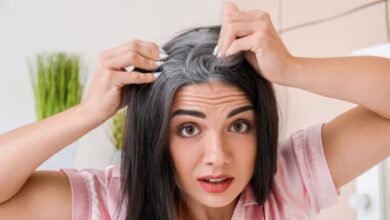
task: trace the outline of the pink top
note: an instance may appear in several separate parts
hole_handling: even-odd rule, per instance
[[[337,198],[338,192],[335,187],[324,156],[321,138],[321,131],[322,125],[318,124],[307,129],[298,131],[279,144],[278,167],[272,192],[268,196],[264,207],[257,204],[252,190],[249,184],[243,191],[233,213],[232,220],[255,219],[263,219],[263,213],[267,220],[299,220],[312,219],[318,214],[320,210],[337,203]],[[125,206],[123,206],[118,219],[114,214],[118,203],[120,184],[120,167],[111,165],[104,171],[89,169],[80,170],[70,169],[61,169],[68,177],[71,183],[72,193],[72,206],[73,208],[72,219],[77,220],[125,219]]]

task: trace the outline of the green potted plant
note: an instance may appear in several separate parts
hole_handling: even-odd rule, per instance
[[[115,151],[112,159],[112,163],[115,164],[119,164],[120,162],[121,152],[123,140],[124,120],[126,110],[125,109],[118,111],[112,118],[112,134],[111,136],[112,142],[115,148]]]
[[[29,62],[30,75],[35,101],[36,116],[37,120],[41,120],[63,111],[80,103],[84,86],[84,79],[81,79],[80,68],[80,58],[75,55],[69,55],[62,52],[58,52],[54,53],[40,53],[33,62]],[[44,163],[40,168],[44,168],[55,169],[67,167],[73,167],[73,163],[77,147],[73,144],[72,146],[68,146]]]
[[[80,69],[80,58],[75,55],[68,55],[61,52],[48,54],[46,53],[38,54],[35,65],[30,63],[30,73],[35,100],[36,115],[38,120],[41,120],[63,111],[71,107],[80,103],[84,86],[84,82],[81,82]]]

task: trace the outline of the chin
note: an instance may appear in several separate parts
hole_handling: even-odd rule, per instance
[[[229,196],[229,194],[223,195],[205,195],[200,198],[199,202],[203,204],[205,206],[213,208],[221,208],[227,206],[237,199],[238,197],[238,195],[233,196],[231,192]]]

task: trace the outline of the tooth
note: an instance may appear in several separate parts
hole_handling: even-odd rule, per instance
[[[208,179],[209,182],[221,182],[225,180],[225,178],[220,178],[222,179]]]

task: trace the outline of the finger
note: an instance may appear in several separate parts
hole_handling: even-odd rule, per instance
[[[228,56],[235,54],[241,51],[246,51],[253,50],[254,45],[259,44],[261,45],[261,42],[257,42],[259,41],[259,37],[254,34],[244,37],[240,38],[233,41],[230,46],[226,51],[225,55]]]
[[[234,13],[235,12],[240,11],[236,4],[235,4],[232,2],[226,2],[224,6],[224,14]]]
[[[114,73],[116,76],[117,83],[121,88],[127,84],[140,84],[151,83],[155,81],[158,77],[160,73],[148,73],[148,74],[136,72],[130,72],[132,73],[115,71]],[[121,109],[127,105],[128,101],[128,95],[130,94],[122,91],[121,94],[121,101],[119,109]]]
[[[234,3],[230,2],[226,2],[228,3],[225,3],[223,13],[223,22],[221,29],[220,38],[218,42],[219,49],[223,44],[223,39],[221,39],[221,36],[224,36],[226,25],[228,22],[228,20],[229,14],[240,11],[239,10],[238,8]]]
[[[143,42],[140,40],[135,39],[121,45],[108,49],[99,54],[103,61],[104,60],[108,60],[114,57],[116,57],[129,51],[140,51],[139,53],[144,55],[142,56],[152,59],[157,60],[158,54],[155,49],[157,45],[152,45],[152,50],[149,45],[145,48],[146,47],[142,47]]]
[[[238,7],[233,3],[231,2],[227,2],[226,4],[225,2],[223,13],[223,19],[220,33],[217,45],[219,52],[221,47],[222,48],[224,44],[223,37],[224,39],[225,33],[226,25],[228,21],[227,18],[229,15],[230,14],[239,11]]]
[[[226,52],[226,56],[229,56],[237,53],[242,51],[246,51],[245,52],[244,54],[246,59],[257,72],[261,72],[257,62],[255,52],[251,51],[253,50],[253,45],[259,44],[259,38],[254,34],[248,36],[238,39],[234,41],[233,42]],[[260,47],[257,52],[257,53],[261,53],[258,51],[262,49]]]
[[[130,41],[115,48],[114,49],[113,56],[118,56],[128,52],[129,51],[135,51],[144,57],[150,59],[154,60],[158,60],[160,59],[160,55],[159,46],[156,44],[152,42],[143,41],[135,39]]]
[[[121,70],[125,68],[130,66],[134,66],[141,69],[148,70],[153,70],[157,68],[164,63],[160,61],[158,61],[152,60],[144,57],[136,52],[131,50],[126,52],[125,53],[112,58],[107,62],[108,66],[108,68],[116,70]]]
[[[132,72],[128,73],[128,72],[115,71],[115,75],[114,80],[115,81],[117,85],[123,86],[129,84],[138,84],[151,83],[155,81],[157,79],[158,75],[154,73],[148,73]]]
[[[266,19],[268,14],[267,13],[267,12],[259,10],[254,10],[250,11],[237,11],[229,14],[228,18],[227,16],[228,21],[232,22],[241,21],[252,21]]]
[[[224,44],[222,48],[220,48],[220,52],[222,56],[229,56],[225,53],[231,45],[233,41],[234,41],[238,38],[247,36],[256,32],[261,31],[264,29],[264,22],[262,21],[249,21],[251,22],[246,21],[242,21],[240,22],[232,22],[228,24],[226,29],[225,34],[222,38],[223,38]]]
[[[162,58],[161,55],[160,47],[155,43],[146,41],[141,41],[139,42],[140,46],[138,51],[137,49],[137,52],[146,58],[148,58],[156,61],[161,59]]]

